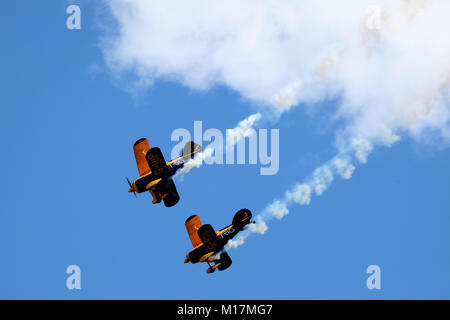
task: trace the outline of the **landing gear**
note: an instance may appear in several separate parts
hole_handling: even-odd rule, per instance
[[[213,273],[215,270],[215,268],[210,265],[209,261],[207,261],[209,267],[206,271],[207,274]]]
[[[165,197],[161,196],[161,193],[155,189],[151,189],[149,190],[151,194],[153,197],[152,203],[154,204],[162,202],[160,201]]]
[[[207,262],[209,266],[209,267],[206,271],[206,273],[209,273],[207,274],[211,273],[215,272],[215,271],[221,264],[222,263],[218,263],[213,266],[210,265],[209,261],[207,261]]]
[[[161,184],[155,186],[149,189],[150,192],[154,198],[152,202],[154,204],[159,203],[163,200],[166,207],[171,207],[178,203],[180,198],[174,184],[173,180],[169,179]]]

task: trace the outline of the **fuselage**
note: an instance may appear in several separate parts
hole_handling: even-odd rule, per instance
[[[151,172],[150,172],[146,174],[133,181],[133,185],[135,192],[140,193],[142,193],[148,191],[147,187],[150,183],[156,179],[155,175]],[[167,163],[168,170],[168,174],[167,175],[164,179],[168,179],[174,175],[175,175],[176,171],[184,166],[184,164],[183,157],[179,157]]]
[[[222,251],[227,242],[236,236],[236,235],[251,221],[247,220],[235,225],[230,225],[216,232],[216,234],[218,237],[215,248],[212,251],[202,244],[199,245],[189,252],[186,256],[189,258],[189,262],[194,263],[200,262],[200,259],[207,254],[212,252],[215,254]]]

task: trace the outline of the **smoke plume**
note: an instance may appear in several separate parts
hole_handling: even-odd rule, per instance
[[[154,80],[161,78],[174,81],[196,90],[206,90],[216,85],[227,86],[258,106],[273,120],[296,107],[318,108],[319,102],[328,99],[337,101],[334,106],[334,119],[344,124],[336,134],[336,156],[317,168],[307,179],[295,184],[281,197],[270,203],[256,218],[258,223],[250,227],[229,246],[241,245],[247,235],[253,232],[263,233],[267,228],[267,222],[273,218],[279,219],[286,215],[293,204],[308,205],[313,195],[320,195],[329,188],[335,177],[350,179],[358,163],[364,163],[373,149],[378,146],[391,145],[404,136],[426,144],[431,140],[447,145],[450,137],[450,111],[449,107],[450,85],[450,18],[450,0],[384,0],[376,1],[362,0],[287,1],[262,0],[213,2],[205,0],[182,1],[106,0],[119,27],[109,34],[103,49],[106,62],[115,72],[134,71],[143,85],[151,85]],[[202,157],[207,157],[212,150],[204,150]]]
[[[259,120],[261,119],[261,113],[256,113],[249,116],[245,119],[239,122],[235,128],[227,130],[229,137],[226,141],[225,149],[232,148],[236,144],[243,139],[250,136],[255,133],[254,128]],[[196,155],[193,159],[186,163],[182,169],[180,169],[178,175],[182,175],[187,173],[194,167],[198,168],[202,165],[204,160],[213,156],[214,151],[214,147],[208,146],[205,150]]]

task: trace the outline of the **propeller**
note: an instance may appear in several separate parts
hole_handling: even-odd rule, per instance
[[[133,192],[134,196],[137,198],[137,196],[133,185],[127,177],[126,178],[126,179],[129,185],[130,189],[129,188],[128,192]]]

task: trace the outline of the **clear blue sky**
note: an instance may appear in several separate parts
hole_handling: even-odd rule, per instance
[[[284,116],[279,123],[263,125],[280,129],[280,172],[274,176],[260,176],[257,165],[207,166],[192,170],[183,181],[176,181],[181,200],[173,209],[151,204],[151,195],[130,196],[124,177],[136,178],[138,174],[131,146],[138,138],[147,137],[152,146],[160,146],[167,158],[175,143],[170,141],[171,132],[178,127],[193,130],[193,120],[202,120],[204,127],[225,130],[256,110],[230,89],[217,87],[205,92],[194,92],[175,83],[159,81],[135,98],[124,89],[128,79],[117,80],[108,72],[98,45],[102,33],[99,21],[105,18],[97,2],[87,1],[82,4],[82,31],[68,31],[65,26],[67,2],[47,1],[11,1],[3,5],[0,23],[2,62],[0,82],[2,169],[0,224],[0,298],[39,298],[76,299],[84,298],[191,299],[277,299],[330,298],[382,299],[401,298],[450,298],[450,197],[450,150],[424,146],[406,138],[392,147],[375,149],[367,164],[359,166],[349,181],[339,179],[320,197],[313,198],[309,206],[292,207],[290,214],[280,221],[272,221],[265,235],[252,235],[242,247],[229,251],[234,264],[227,270],[207,276],[205,264],[183,265],[185,254],[192,248],[183,223],[188,216],[198,213],[204,223],[210,223],[217,229],[227,226],[236,210],[245,207],[257,214],[272,200],[333,155],[334,134],[321,116],[307,114],[301,107]],[[82,271],[82,289],[69,291],[65,286],[67,265],[78,264]],[[366,285],[366,267],[379,264],[382,273],[381,290],[367,290]],[[325,107],[333,107],[332,100]]]

